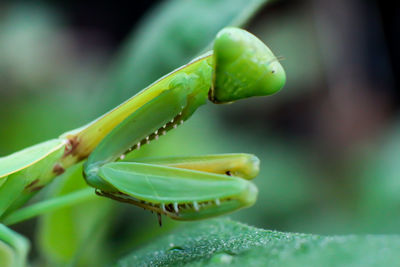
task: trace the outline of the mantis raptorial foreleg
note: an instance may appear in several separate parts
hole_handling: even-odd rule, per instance
[[[99,170],[99,175],[117,189],[121,193],[114,193],[112,197],[108,192],[105,195],[121,201],[132,203],[175,219],[186,220],[191,220],[205,216],[213,216],[225,211],[231,211],[238,208],[253,204],[255,200],[257,191],[255,186],[244,179],[253,179],[257,175],[259,168],[259,161],[255,156],[246,154],[225,154],[221,155],[197,156],[184,158],[180,157],[158,158],[139,160],[141,162],[123,161],[107,164]],[[138,196],[137,200],[129,197],[129,196]],[[236,199],[229,199],[234,195]]]

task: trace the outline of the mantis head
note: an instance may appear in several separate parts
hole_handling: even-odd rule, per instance
[[[263,96],[270,95],[280,90],[283,86],[286,80],[285,72],[279,61],[265,44],[252,34],[244,30],[238,28],[228,27],[220,31],[217,36],[214,43],[214,61],[213,84],[210,93],[210,100],[216,103],[223,103],[235,101],[239,99],[255,96]]]

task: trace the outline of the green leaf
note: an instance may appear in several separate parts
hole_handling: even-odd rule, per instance
[[[400,247],[400,236],[396,235],[332,236],[320,236],[309,234],[288,233],[259,229],[226,219],[217,219],[189,225],[182,230],[159,239],[146,247],[135,252],[118,262],[115,266],[121,267],[130,266],[227,266],[280,266],[358,266],[362,267],[373,266],[398,266],[400,262],[398,255]]]

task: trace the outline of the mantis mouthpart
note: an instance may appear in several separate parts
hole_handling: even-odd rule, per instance
[[[7,156],[0,158],[0,220],[7,223],[7,217],[26,202],[30,197],[69,167],[87,158],[84,164],[83,175],[87,183],[94,188],[98,195],[133,204],[177,220],[198,220],[227,213],[253,205],[257,197],[257,188],[250,180],[257,176],[259,169],[259,161],[256,156],[248,154],[229,154],[183,157],[177,157],[125,160],[125,155],[135,151],[154,140],[156,140],[186,121],[196,110],[208,100],[216,104],[233,102],[247,97],[270,95],[280,90],[285,82],[285,72],[277,59],[266,45],[253,35],[242,29],[230,27],[220,31],[215,39],[213,51],[206,53],[158,80],[137,94],[109,112],[85,126],[62,135],[57,139],[50,140]],[[17,252],[21,259],[25,257],[30,243],[0,223],[0,239]],[[75,203],[78,198],[70,197],[59,201],[60,205],[64,205],[69,201]],[[44,209],[38,207],[36,213],[31,209],[30,214],[38,215]],[[56,199],[50,204],[53,209],[58,204]],[[18,260],[18,266],[23,266],[25,260]],[[86,199],[82,194],[76,195],[81,199]],[[23,212],[14,217],[23,218]],[[15,219],[8,219],[15,224]]]

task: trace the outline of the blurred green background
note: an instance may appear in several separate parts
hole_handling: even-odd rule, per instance
[[[150,83],[204,51],[217,31],[227,25],[242,25],[261,39],[281,58],[289,80],[283,90],[272,97],[245,100],[231,105],[214,105],[210,103],[200,109],[186,124],[131,156],[208,154],[213,153],[240,152],[255,153],[261,160],[261,173],[255,181],[259,189],[259,198],[255,206],[228,216],[233,219],[266,229],[322,234],[375,233],[400,233],[400,118],[395,53],[398,37],[394,34],[399,11],[376,1],[338,1],[316,0],[288,1],[187,1],[140,1],[124,5],[113,2],[37,1],[33,4],[23,1],[1,1],[0,9],[0,156],[57,136],[64,132],[83,125],[130,97]],[[48,216],[16,225],[14,229],[30,237],[34,244],[30,258],[38,266],[49,266],[73,263],[83,266],[90,266],[103,261],[111,262],[131,250],[149,242],[152,238],[181,224],[164,218],[164,227],[159,229],[156,216],[132,206],[101,199],[74,209],[66,209]],[[61,194],[84,186],[79,166],[61,177],[37,196],[36,201],[48,195]],[[92,259],[93,252],[103,256]]]

